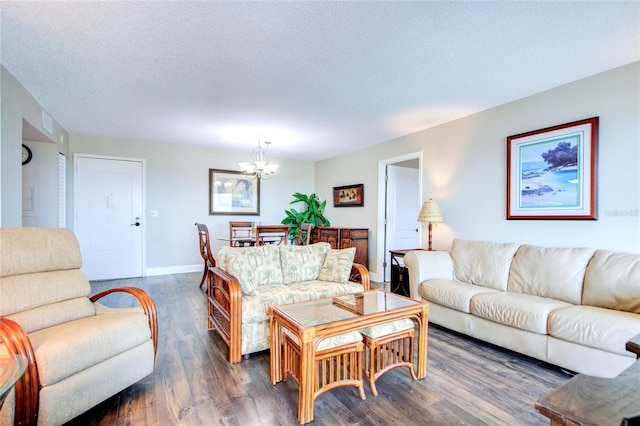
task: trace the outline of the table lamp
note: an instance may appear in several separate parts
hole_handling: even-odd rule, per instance
[[[430,198],[428,201],[424,202],[418,217],[417,220],[424,223],[428,223],[428,250],[431,251],[432,249],[432,223],[444,223],[443,217],[440,211],[438,204]]]

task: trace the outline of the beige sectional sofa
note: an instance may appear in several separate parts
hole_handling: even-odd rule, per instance
[[[413,251],[406,254],[404,260],[409,272],[411,298],[430,301],[430,322],[573,371],[603,377],[614,377],[635,362],[635,356],[625,350],[625,343],[640,332],[640,255],[585,248],[551,248],[516,244],[458,240],[453,241],[451,252],[439,251]]]
[[[353,263],[355,248],[338,250],[332,249],[329,243],[323,242],[306,246],[286,245],[281,246],[267,245],[256,247],[222,247],[216,257],[216,266],[210,269],[208,288],[208,328],[216,330],[229,347],[228,359],[231,364],[241,361],[241,355],[269,349],[269,306],[303,301],[369,290],[370,284],[368,270],[362,265]]]

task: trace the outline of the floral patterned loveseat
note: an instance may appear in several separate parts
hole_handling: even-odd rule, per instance
[[[303,301],[370,290],[369,271],[362,265],[353,263],[356,248],[332,249],[330,244],[324,242],[306,246],[286,245],[281,246],[267,245],[255,247],[222,247],[218,253],[215,267],[210,268],[208,283],[208,328],[216,330],[229,347],[228,362],[233,363],[241,362],[242,355],[269,349],[269,306]]]

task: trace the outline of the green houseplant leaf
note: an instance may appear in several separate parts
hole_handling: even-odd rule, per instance
[[[282,224],[289,225],[289,236],[292,240],[296,238],[301,223],[312,223],[314,227],[323,226],[329,226],[330,222],[323,214],[326,204],[326,200],[321,202],[316,194],[307,195],[297,192],[293,194],[294,200],[289,204],[304,203],[304,209],[299,211],[292,209],[284,211],[286,216],[281,222]]]

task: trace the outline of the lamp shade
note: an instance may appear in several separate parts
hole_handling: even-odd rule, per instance
[[[439,207],[437,203],[430,198],[428,201],[424,202],[418,217],[417,220],[421,222],[428,223],[443,223],[444,220]]]

